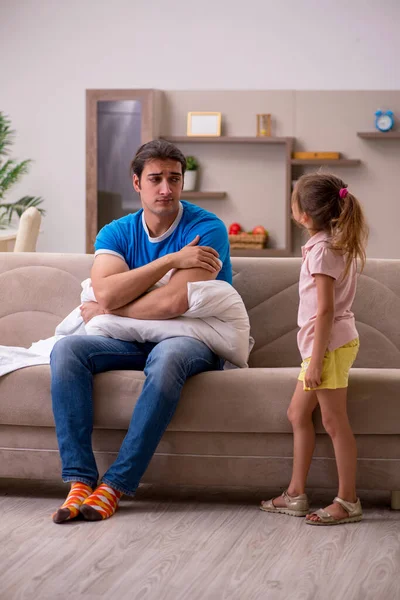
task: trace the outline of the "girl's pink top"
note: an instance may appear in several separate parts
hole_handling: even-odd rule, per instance
[[[346,263],[346,257],[337,253],[330,248],[330,237],[328,233],[321,231],[311,237],[302,249],[303,260],[300,274],[299,289],[300,301],[298,315],[298,323],[300,330],[297,337],[299,350],[303,359],[311,357],[312,353],[317,312],[317,289],[314,275],[323,274],[332,277],[335,281],[334,291],[335,295],[334,304],[335,302],[334,320],[328,346],[329,351],[334,350],[358,337],[354,315],[350,310],[356,293],[356,261],[353,262],[347,276],[343,279]]]

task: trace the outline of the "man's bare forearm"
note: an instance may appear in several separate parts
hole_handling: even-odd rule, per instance
[[[96,298],[101,308],[109,312],[126,306],[139,298],[158,282],[171,269],[182,271],[194,269],[206,273],[206,275],[215,277],[221,268],[218,252],[210,247],[197,245],[199,240],[199,234],[194,239],[180,250],[159,258],[144,266],[129,270],[127,263],[113,256],[101,255],[95,261],[91,272],[92,283]],[[178,299],[178,306],[182,301],[182,294]],[[150,301],[146,300],[146,307]]]
[[[173,318],[181,315],[188,310],[187,286],[176,288],[166,285],[149,292],[138,299],[122,307],[107,312],[119,316],[140,319],[144,319],[161,320]]]
[[[121,273],[113,274],[93,282],[96,298],[101,307],[108,311],[116,310],[125,307],[146,293],[148,289],[154,285],[169,271],[173,268],[173,255],[169,254],[153,261],[147,265],[140,267]]]
[[[177,269],[167,284],[148,293],[130,304],[111,312],[120,316],[142,319],[150,319],[159,320],[168,319],[183,315],[188,309],[188,283],[196,281],[206,281],[216,279],[217,272],[212,273],[202,268],[194,268],[190,269]]]

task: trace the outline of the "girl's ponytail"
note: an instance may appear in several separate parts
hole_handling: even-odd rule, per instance
[[[340,202],[340,212],[338,218],[332,220],[332,239],[333,247],[342,252],[347,254],[347,259],[344,277],[346,277],[353,261],[358,258],[361,264],[361,270],[363,270],[366,259],[366,253],[365,248],[368,236],[368,227],[360,204],[356,197],[347,190],[347,187],[342,187],[339,192]]]

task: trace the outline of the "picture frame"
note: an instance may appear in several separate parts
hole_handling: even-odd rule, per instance
[[[221,112],[204,112],[196,111],[194,112],[189,112],[187,116],[187,136],[198,137],[217,137],[221,136]]]

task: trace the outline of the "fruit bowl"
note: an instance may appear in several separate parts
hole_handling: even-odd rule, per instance
[[[228,228],[230,247],[233,249],[244,249],[248,248],[255,249],[261,249],[266,246],[268,238],[268,231],[261,225],[255,226],[251,232],[243,232],[239,223],[232,223]]]
[[[261,249],[265,247],[267,243],[268,237],[268,232],[257,234],[241,232],[243,233],[231,234],[229,236],[230,247],[233,249],[247,249],[245,248]]]

